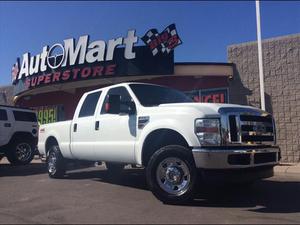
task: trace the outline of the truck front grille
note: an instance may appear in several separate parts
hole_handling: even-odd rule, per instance
[[[273,119],[270,114],[266,114],[256,115],[259,113],[253,114],[246,112],[227,112],[225,116],[225,120],[223,121],[223,125],[227,131],[227,135],[224,136],[228,138],[225,140],[227,144],[253,144],[257,145],[268,144],[274,144],[275,140],[275,132]]]

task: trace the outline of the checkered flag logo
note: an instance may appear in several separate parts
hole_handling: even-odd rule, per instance
[[[183,43],[182,42],[178,35],[175,24],[172,24],[167,27],[166,27],[162,33],[160,33],[155,29],[151,29],[148,31],[146,33],[141,39],[143,40],[146,45],[148,45],[151,50],[153,55],[155,56],[156,55],[160,52],[169,54],[171,50],[172,50],[179,45]]]
[[[17,60],[17,62],[13,65],[11,74],[12,76],[12,81],[14,84],[16,80],[19,73],[19,60]]]

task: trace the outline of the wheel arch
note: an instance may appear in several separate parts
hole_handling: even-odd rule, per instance
[[[13,141],[16,139],[20,138],[21,139],[27,139],[33,142],[33,144],[36,144],[36,140],[35,142],[36,138],[29,132],[25,132],[19,131],[21,132],[17,131],[19,132],[15,132],[12,136],[9,142],[10,145],[12,142]]]
[[[187,140],[186,140],[182,134],[177,131],[173,129],[167,128],[160,128],[152,131],[146,136],[142,145],[141,152],[141,162],[143,166],[147,166],[148,163],[151,157],[156,151],[165,146],[170,145],[178,145],[183,146],[190,150],[191,150]]]
[[[49,136],[46,141],[45,144],[45,150],[46,156],[52,146],[55,144],[59,145],[57,139],[53,136]]]

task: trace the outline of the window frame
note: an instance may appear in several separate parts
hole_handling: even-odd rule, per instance
[[[130,93],[128,89],[124,86],[116,86],[118,87],[113,87],[107,90],[103,100],[102,104],[100,108],[100,113],[98,114],[103,115],[109,114],[107,115],[119,115],[120,113],[121,112],[117,113],[110,113],[106,112],[105,107],[106,102],[107,104],[109,94],[112,94],[110,93],[112,90],[119,89],[124,89],[128,95],[131,101],[135,103],[133,104],[136,104],[133,97]],[[123,103],[122,105],[122,99],[121,102],[121,106],[126,104]],[[111,93],[114,94],[118,94],[116,93]]]
[[[96,110],[97,112],[97,107],[102,94],[102,90],[98,91],[97,91],[87,94],[81,105],[81,107],[78,113],[77,119],[78,118],[92,117],[95,116]],[[81,115],[82,110],[85,103],[88,97],[92,95],[96,95],[94,94],[99,94],[98,98],[97,96],[97,101],[95,103],[93,113],[92,115]]]

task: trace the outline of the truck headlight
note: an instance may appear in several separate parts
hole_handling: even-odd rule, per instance
[[[201,145],[206,146],[219,145],[221,144],[220,125],[220,120],[218,119],[211,119],[205,118],[207,119],[196,119],[195,124],[195,133],[197,136]]]

